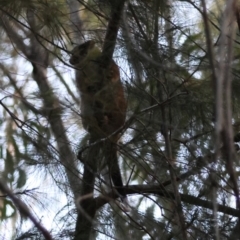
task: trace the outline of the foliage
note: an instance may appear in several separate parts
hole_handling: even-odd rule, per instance
[[[107,169],[99,170],[96,175],[94,198],[100,206],[94,219],[91,239],[238,239],[240,226],[239,177],[238,134],[240,129],[239,118],[239,30],[234,27],[224,28],[229,4],[205,5],[205,1],[183,1],[142,0],[127,2],[124,7],[115,46],[114,57],[121,70],[121,79],[124,84],[128,105],[127,120],[122,132],[122,138],[118,145],[121,169],[132,210],[128,212],[121,211],[121,204],[114,194]],[[68,62],[72,45],[94,38],[99,46],[103,45],[103,49],[107,48],[107,28],[118,1],[82,0],[56,1],[0,0],[1,57],[0,64],[0,164],[0,217],[2,222],[0,226],[0,238],[19,239],[47,239],[47,235],[52,235],[53,239],[73,239],[79,214],[79,194],[82,185],[83,163],[78,160],[80,151],[84,158],[90,150],[89,137],[82,127],[79,108],[80,98],[76,88],[73,69]],[[222,106],[216,96],[223,86]],[[226,70],[223,74],[220,66],[222,61]],[[225,35],[229,36],[229,42],[223,40]],[[237,24],[235,19],[228,24]],[[222,54],[222,45],[226,51]],[[224,30],[230,33],[224,35]]]

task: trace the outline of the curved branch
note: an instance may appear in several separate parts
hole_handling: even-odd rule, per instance
[[[118,32],[122,15],[123,10],[124,8],[125,0],[118,0],[114,3],[112,4],[111,15],[110,21],[109,21],[103,47],[102,52],[102,66],[103,68],[107,68],[109,65],[112,59],[115,46]]]
[[[173,192],[165,190],[162,185],[130,185],[126,187],[123,187],[128,195],[137,194],[152,194],[169,199],[174,200],[175,196]],[[201,199],[199,197],[195,197],[190,195],[184,194],[179,193],[181,198],[181,201],[185,203],[190,204],[208,209],[212,210],[213,209],[213,205],[214,203],[210,201]],[[96,204],[92,204],[96,207],[95,211],[107,203],[109,203],[111,200],[116,199],[119,197],[114,191],[112,191],[107,194],[103,196],[100,196],[94,199]],[[226,206],[219,204],[217,204],[218,213],[219,212],[230,215],[235,217],[239,217],[239,210]]]
[[[50,234],[46,229],[45,227],[41,225],[41,224],[32,214],[24,202],[17,198],[8,187],[4,182],[3,180],[0,180],[0,190],[7,195],[12,200],[16,207],[22,215],[27,217],[31,220],[38,230],[42,233],[46,240],[51,240],[53,239]]]

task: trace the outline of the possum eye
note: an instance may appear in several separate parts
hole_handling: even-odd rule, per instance
[[[79,47],[79,54],[81,57],[85,57],[87,54],[88,53],[88,49],[81,47]]]
[[[70,63],[70,64],[74,65],[78,63],[79,63],[79,57],[74,55],[72,55],[69,61]]]

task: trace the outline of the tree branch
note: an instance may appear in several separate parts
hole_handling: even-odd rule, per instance
[[[102,52],[102,56],[101,65],[103,68],[107,68],[109,65],[112,59],[115,46],[118,32],[122,15],[123,10],[124,8],[125,0],[117,0],[112,3],[111,16],[110,20],[108,24],[107,31],[105,38],[103,47]]]
[[[42,233],[46,240],[51,240],[53,239],[50,234],[41,224],[32,214],[24,202],[17,198],[8,187],[4,182],[4,180],[0,179],[0,187],[1,191],[8,195],[8,196],[13,202],[19,211],[22,215],[27,217],[31,220],[38,230]]]
[[[125,190],[128,195],[137,194],[152,194],[172,200],[176,199],[175,198],[175,194],[173,192],[165,190],[162,185],[129,185],[123,188],[125,189]],[[190,195],[184,194],[179,193],[181,198],[181,201],[185,203],[194,205],[208,209],[213,210],[213,204],[215,204],[211,201],[201,199]],[[107,203],[108,203],[114,199],[116,199],[119,197],[114,190],[103,196],[100,196],[94,199],[95,203],[96,209],[98,209]],[[219,204],[217,204],[217,208],[219,212],[230,215],[238,218],[240,211],[236,209],[226,206]]]

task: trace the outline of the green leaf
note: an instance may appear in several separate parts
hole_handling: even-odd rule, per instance
[[[4,207],[0,208],[0,214],[1,220],[5,220],[12,217],[16,214],[16,209],[12,202],[13,201],[7,200],[9,199],[4,199],[3,202],[3,206]]]
[[[7,149],[6,152],[7,150],[6,154],[5,165],[5,171],[4,169],[5,176],[8,180],[13,181],[14,165],[14,160],[11,154]]]
[[[23,187],[26,183],[27,178],[26,177],[26,172],[20,168],[18,168],[19,176],[18,180],[17,181],[17,188],[19,188]]]

